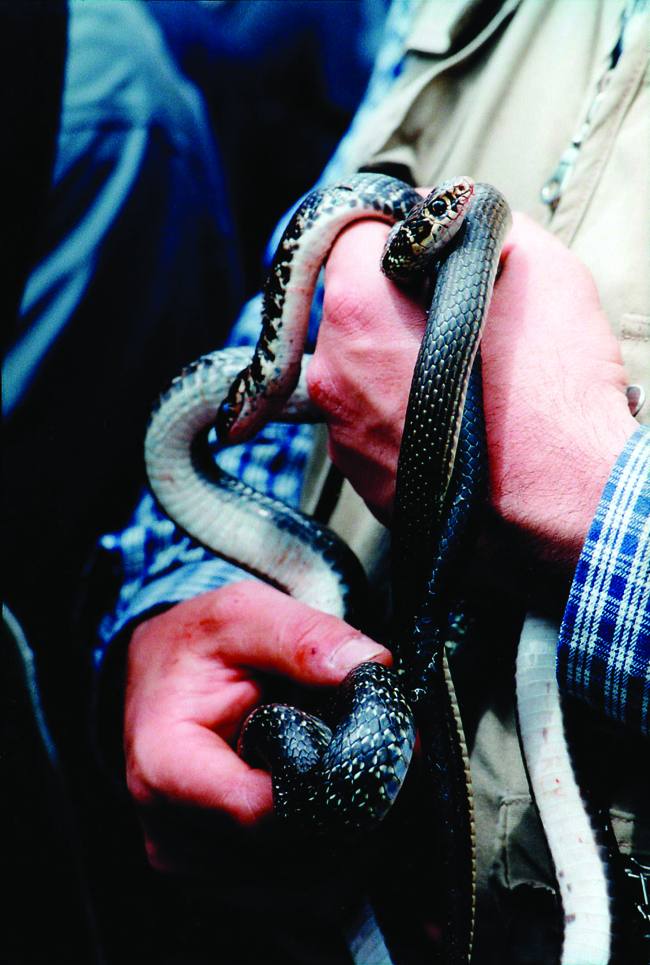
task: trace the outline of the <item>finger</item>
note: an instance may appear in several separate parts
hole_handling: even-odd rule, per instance
[[[380,268],[380,261],[390,226],[371,219],[353,223],[340,234],[329,256],[326,269],[325,314],[334,316],[341,330],[354,337],[370,334],[375,341],[381,336],[385,327],[388,331],[397,323],[403,329],[421,337],[423,322],[423,311],[420,304],[384,276]],[[370,308],[368,318],[365,311]]]
[[[307,374],[308,389],[312,399],[322,410],[331,429],[350,430],[352,439],[338,438],[337,443],[352,447],[360,428],[367,425],[368,436],[374,437],[386,427],[391,429],[402,422],[413,368],[424,328],[425,314],[421,304],[400,290],[380,272],[379,263],[388,230],[386,225],[375,221],[363,221],[355,224],[342,233],[331,253],[326,274],[324,309],[315,352]],[[359,445],[364,452],[369,440],[360,440]]]
[[[203,870],[211,864],[210,852],[215,843],[229,840],[243,828],[252,831],[266,823],[273,810],[271,777],[261,771],[251,769],[215,734],[203,726],[170,727],[167,733],[164,724],[157,730],[160,736],[165,736],[165,746],[158,749],[147,747],[146,735],[140,734],[136,754],[127,759],[128,786],[139,815],[149,862],[158,871],[169,873]],[[139,760],[144,761],[144,766],[137,765]]]
[[[221,737],[200,723],[191,720],[165,722],[162,716],[152,726],[142,726],[126,745],[128,789],[141,809],[156,812],[163,798],[166,805],[184,805],[217,811],[230,815],[243,825],[254,824],[272,810],[272,797],[270,777],[262,772],[250,769]]]
[[[281,674],[308,685],[330,685],[339,683],[352,668],[366,661],[376,661],[389,665],[392,659],[389,650],[337,618],[320,612],[265,584],[254,582],[242,582],[222,589],[218,594],[208,595],[205,605],[211,610],[216,623],[213,628],[219,651],[227,652],[230,662],[267,672]]]
[[[247,668],[284,675],[307,685],[331,685],[339,683],[350,669],[365,661],[376,660],[388,665],[392,658],[388,650],[343,621],[316,610],[261,582],[243,581],[180,603],[135,630],[130,649],[131,680],[142,680],[151,664],[151,646],[147,641],[155,631],[156,651],[165,656],[161,664],[161,677],[170,672],[171,659],[188,680],[192,675],[197,685],[212,694],[216,684],[228,684],[230,694],[237,680],[244,689],[241,699],[245,702],[250,699],[245,683],[247,674],[232,674],[233,669]],[[189,695],[191,703],[195,703],[197,693],[193,690]],[[210,677],[205,676],[209,666]]]

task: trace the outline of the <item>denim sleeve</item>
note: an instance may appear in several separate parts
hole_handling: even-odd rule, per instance
[[[129,292],[120,308],[132,324],[130,335],[136,351],[142,331],[155,322],[160,332],[167,311],[177,320],[201,317],[204,283],[199,269],[204,264],[230,285],[221,285],[220,297],[227,322],[218,337],[221,344],[237,313],[240,292],[234,234],[224,197],[224,177],[205,106],[198,91],[176,69],[168,56],[161,33],[142,4],[89,4],[74,2],[69,5],[69,50],[53,179],[52,208],[39,257],[23,294],[20,322],[2,364],[4,418],[17,408],[56,350],[70,335],[98,286],[108,303],[114,290]],[[86,326],[99,327],[100,322],[84,316]],[[172,342],[183,345],[182,332]],[[121,328],[115,321],[115,341]]]
[[[641,427],[631,438],[619,458],[604,491],[580,558],[560,632],[557,669],[559,685],[563,692],[580,698],[617,720],[648,735],[650,728],[650,429]]]
[[[100,593],[103,614],[95,654],[95,664],[99,668],[112,641],[130,625],[143,618],[145,614],[249,576],[225,560],[216,558],[178,530],[161,512],[150,494],[145,492],[129,525],[121,532],[107,534],[99,543],[96,569],[104,575],[110,573],[114,605],[109,608],[107,592]],[[222,451],[216,457],[221,467],[260,491],[297,507],[303,473],[314,432],[310,426],[267,426],[254,444]],[[412,0],[393,0],[385,26],[381,52],[376,62],[367,92],[351,126],[317,184],[331,183],[351,173],[350,150],[361,128],[401,72],[405,40],[417,7]],[[261,328],[261,298],[259,294],[245,306],[229,338],[229,345],[254,345]],[[269,259],[291,214],[293,210],[280,222],[269,248]],[[317,291],[310,335],[317,330],[319,295]]]

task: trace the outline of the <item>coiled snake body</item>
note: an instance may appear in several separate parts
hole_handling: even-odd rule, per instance
[[[178,525],[211,549],[315,607],[342,617],[349,611],[349,587],[357,580],[357,566],[336,536],[297,513],[258,494],[217,470],[201,445],[216,416],[220,439],[227,443],[249,440],[267,421],[311,418],[305,391],[298,388],[311,301],[318,273],[336,237],[348,222],[367,216],[405,224],[392,232],[383,266],[389,277],[404,278],[400,257],[414,245],[427,247],[433,235],[453,233],[470,210],[437,273],[427,328],[414,374],[398,469],[392,553],[395,618],[394,648],[399,676],[376,664],[365,664],[346,679],[343,690],[351,705],[334,735],[320,722],[287,707],[261,708],[246,723],[241,743],[245,753],[260,733],[275,732],[282,748],[247,752],[272,767],[275,809],[289,813],[300,828],[352,836],[374,826],[390,808],[402,784],[419,728],[430,775],[429,792],[443,830],[438,861],[447,883],[448,905],[443,911],[446,962],[468,961],[473,923],[473,824],[468,762],[444,649],[449,611],[447,591],[473,535],[475,506],[484,500],[486,466],[477,353],[504,237],[511,219],[505,201],[493,188],[461,179],[442,186],[424,204],[413,188],[382,175],[363,175],[310,196],[296,212],[278,249],[264,293],[263,328],[252,362],[236,349],[203,356],[175,381],[154,410],[145,445],[148,476],[155,496]]]

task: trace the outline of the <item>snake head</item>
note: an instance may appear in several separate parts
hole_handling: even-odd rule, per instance
[[[254,363],[241,371],[233,381],[227,394],[221,403],[215,421],[215,426],[219,443],[225,447],[247,442],[252,439],[269,421],[273,421],[284,405],[285,400],[283,396],[276,398],[255,378]]]
[[[474,190],[474,182],[469,177],[460,177],[442,183],[410,211],[407,217],[393,228],[387,240],[381,262],[382,271],[393,281],[406,282],[423,275],[428,271],[435,260],[439,259],[445,248],[460,229],[470,206]]]
[[[232,382],[227,395],[222,401],[218,411],[215,424],[218,440],[221,445],[231,445],[239,441],[236,424],[241,415],[246,391],[248,369],[243,369]]]

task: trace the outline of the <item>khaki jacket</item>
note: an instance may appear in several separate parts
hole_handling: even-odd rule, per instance
[[[650,12],[630,18],[623,51],[612,70],[610,58],[620,35],[624,0],[591,0],[587,3],[570,0],[509,0],[481,30],[481,12],[485,5],[449,0],[427,0],[422,4],[409,40],[406,69],[394,89],[357,142],[357,164],[381,166],[388,162],[406,165],[418,185],[430,185],[462,173],[496,185],[514,208],[525,212],[544,225],[582,258],[596,279],[603,307],[621,343],[630,382],[643,385],[648,399],[638,418],[650,425],[650,105],[649,64]],[[540,200],[540,191],[591,114],[569,179],[554,212]]]

